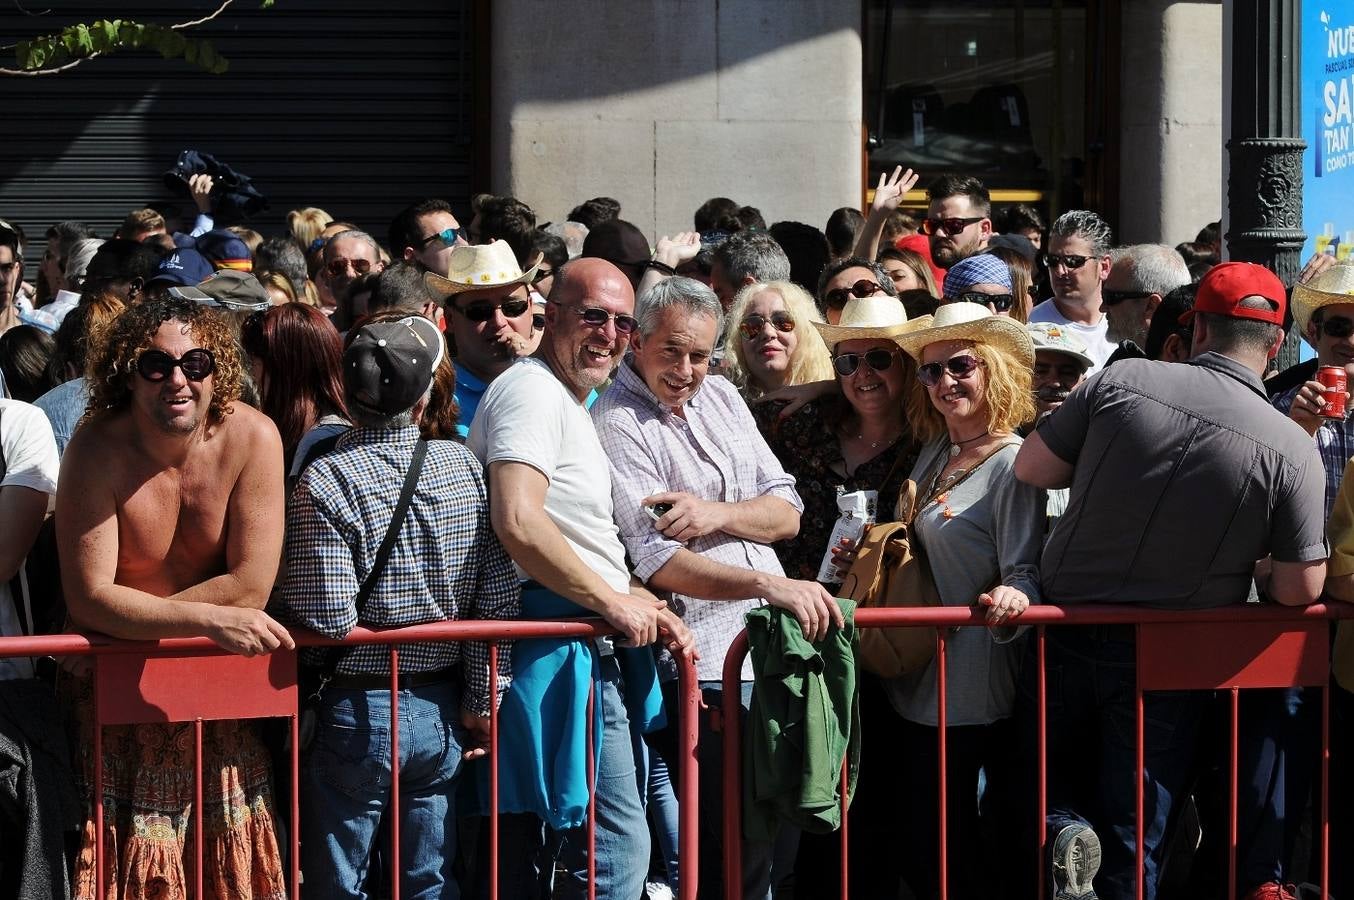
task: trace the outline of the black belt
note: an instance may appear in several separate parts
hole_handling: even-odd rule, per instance
[[[373,691],[390,689],[392,681],[390,674],[366,674],[336,673],[328,685],[338,689]],[[440,670],[423,672],[401,673],[396,676],[398,688],[402,690],[460,681],[460,673],[458,668],[445,668]]]

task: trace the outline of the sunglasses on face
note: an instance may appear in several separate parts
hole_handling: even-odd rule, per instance
[[[828,308],[837,309],[844,307],[850,297],[861,299],[873,296],[882,290],[876,282],[868,279],[860,279],[848,287],[841,287],[828,291],[824,296],[824,301]]]
[[[209,350],[198,348],[189,351],[177,359],[162,351],[156,350],[147,350],[140,355],[136,363],[136,370],[141,377],[150,382],[160,382],[171,376],[175,368],[181,369],[186,379],[198,383],[215,372],[215,362],[213,354]]]
[[[872,369],[878,372],[886,371],[893,365],[895,359],[901,351],[879,348],[860,353],[843,353],[832,358],[834,370],[843,376],[852,376],[859,368],[862,360]]]
[[[532,317],[532,328],[535,330],[543,330],[546,324],[546,318],[544,314],[540,313],[535,313]]]
[[[1068,270],[1073,271],[1080,269],[1086,262],[1094,257],[1081,255],[1059,254],[1049,253],[1046,257],[1047,264],[1050,270],[1062,266]]]
[[[1354,320],[1339,315],[1320,321],[1320,332],[1326,336],[1337,339],[1349,338],[1354,332]]]
[[[792,316],[785,312],[773,312],[769,318],[758,314],[747,315],[740,325],[741,333],[746,340],[753,340],[764,332],[765,325],[769,322],[777,332],[788,333],[794,331],[796,324]]]
[[[936,234],[943,230],[946,235],[956,235],[970,225],[982,221],[985,217],[974,217],[928,218],[921,222],[921,232],[927,236]]]
[[[338,258],[329,261],[326,265],[326,270],[330,276],[336,277],[341,276],[350,268],[358,275],[365,275],[371,270],[373,263],[365,259],[352,259]]]
[[[1013,294],[984,294],[980,292],[966,292],[958,295],[955,299],[961,302],[966,302],[989,306],[996,312],[1004,312],[1011,309],[1015,299]]]
[[[536,285],[548,278],[552,277],[555,273],[554,268],[538,268],[532,279],[532,284]]]
[[[496,311],[501,310],[505,318],[515,318],[526,312],[530,305],[530,300],[522,298],[510,297],[496,304],[485,301],[472,303],[465,307],[457,306],[454,302],[450,304],[454,310],[458,312],[472,323],[481,323],[491,320],[494,316]]]
[[[1111,290],[1102,288],[1101,295],[1103,306],[1111,307],[1127,300],[1136,299],[1143,299],[1151,296],[1151,292],[1138,290]]]
[[[943,373],[947,372],[956,379],[963,379],[969,377],[982,363],[981,359],[971,355],[959,355],[942,362],[935,362],[919,366],[917,372],[917,378],[926,387],[934,387],[940,382]]]
[[[579,316],[586,325],[596,328],[605,327],[608,322],[613,320],[617,333],[627,335],[633,333],[637,327],[637,321],[634,317],[627,314],[613,314],[604,309],[595,307],[568,307],[575,314]]]
[[[422,238],[417,241],[417,247],[421,249],[438,239],[444,246],[448,247],[456,245],[458,241],[468,242],[468,233],[465,227],[461,226],[456,228],[449,228]]]

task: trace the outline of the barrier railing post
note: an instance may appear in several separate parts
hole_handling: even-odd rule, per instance
[[[841,858],[840,885],[840,897],[845,898],[849,897],[849,788],[849,752],[843,759],[840,776],[841,804],[840,848]]]
[[[937,716],[938,772],[939,886],[939,900],[948,900],[948,875],[947,842],[948,832],[947,737],[946,733],[947,721],[946,637],[944,627],[936,627],[936,660],[938,705]]]
[[[1141,666],[1135,666],[1135,849],[1135,895],[1138,900],[1143,900],[1145,889],[1145,829],[1144,814],[1145,776],[1145,708]],[[1141,636],[1141,629],[1134,629],[1138,640]]]
[[[741,715],[725,715],[720,718],[723,735],[723,772],[725,792],[723,834],[724,838],[724,887],[727,900],[741,899],[742,871],[741,849],[742,845],[741,824],[742,793],[741,730]],[[741,683],[742,660],[748,651],[747,633],[743,631],[735,637],[725,658],[723,676],[723,692],[725,697],[736,697]]]
[[[490,721],[489,754],[490,776],[489,818],[490,822],[489,851],[489,900],[499,900],[499,854],[500,850],[499,831],[499,777],[497,688],[499,643],[494,641],[489,643],[489,683]]]
[[[595,900],[596,890],[596,845],[595,841],[596,817],[596,771],[595,744],[596,738],[594,724],[596,687],[589,687],[586,714],[586,753],[588,801],[586,838],[587,850],[587,857],[586,871],[588,900]]]
[[[206,900],[203,890],[204,880],[203,826],[204,822],[203,803],[204,794],[203,743],[203,721],[200,717],[194,720],[194,803],[193,807],[195,874],[195,900]]]
[[[1037,664],[1037,811],[1038,819],[1036,833],[1037,860],[1036,864],[1037,898],[1045,897],[1045,867],[1047,832],[1047,707],[1046,658],[1046,628],[1041,625],[1035,628]]]
[[[400,876],[399,857],[400,835],[399,772],[399,682],[398,649],[393,643],[389,650],[390,694],[391,781],[390,791],[391,835],[390,867],[392,900],[400,900]]]
[[[1329,818],[1329,794],[1330,734],[1330,708],[1331,688],[1328,680],[1321,688],[1322,706],[1321,783],[1320,795],[1318,799],[1320,811],[1319,815],[1320,831],[1320,880],[1321,900],[1329,900],[1329,855],[1330,851]]]
[[[1239,688],[1233,686],[1229,693],[1228,814],[1228,890],[1227,897],[1233,900],[1237,897],[1238,808],[1239,746]]]
[[[298,709],[294,711],[290,717],[290,768],[291,772],[289,798],[290,814],[290,844],[288,856],[290,863],[290,888],[292,898],[300,897],[301,868],[300,863],[300,818],[299,803],[300,753],[299,704],[303,702],[299,690],[297,696]]]
[[[698,754],[701,702],[698,679],[694,663],[684,657],[679,657],[677,661],[679,669],[680,706],[679,711],[678,769],[681,795],[678,808],[679,826],[679,877],[678,882],[679,900],[696,900],[699,886],[699,777]]]
[[[93,753],[92,766],[94,774],[93,797],[95,840],[95,854],[94,861],[96,893],[97,900],[102,900],[106,897],[105,870],[104,809],[103,732],[99,711],[100,703],[99,691],[94,690],[92,700],[93,738]],[[93,663],[96,679],[100,663],[99,656],[94,656]]]

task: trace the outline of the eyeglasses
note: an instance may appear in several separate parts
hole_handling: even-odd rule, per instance
[[[926,387],[934,387],[939,383],[944,372],[947,372],[956,379],[968,378],[983,362],[975,356],[969,355],[959,355],[950,358],[943,363],[935,362],[919,366],[917,370],[917,379]]]
[[[1015,299],[1013,294],[986,294],[979,292],[964,292],[955,297],[956,301],[988,305],[996,312],[1004,312],[1011,309]]]
[[[943,229],[946,235],[954,235],[962,231],[970,225],[982,221],[986,216],[970,217],[928,218],[922,221],[921,226],[922,233],[929,236],[937,233]]]
[[[182,357],[176,358],[162,351],[156,350],[147,350],[140,355],[136,362],[136,370],[141,377],[150,382],[160,382],[171,376],[175,368],[181,369],[186,379],[198,383],[215,372],[215,358],[209,350],[198,348],[187,351]]]
[[[842,287],[826,292],[824,296],[824,302],[828,308],[837,309],[844,307],[849,297],[861,299],[873,296],[882,290],[879,284],[871,280],[862,279],[847,287]]]
[[[459,226],[455,228],[449,228],[419,239],[416,243],[417,248],[422,249],[435,240],[440,240],[444,246],[450,247],[456,245],[458,241],[469,243],[468,232],[464,226]]]
[[[604,309],[596,307],[566,307],[581,318],[586,325],[596,328],[605,327],[608,322],[614,320],[616,331],[621,334],[628,335],[634,332],[637,327],[637,320],[631,315],[618,313],[613,314]]]
[[[1050,270],[1062,265],[1071,272],[1079,269],[1089,260],[1096,257],[1077,255],[1059,254],[1049,253],[1046,257],[1047,264]]]
[[[743,336],[747,340],[753,340],[763,332],[766,324],[770,322],[775,330],[782,333],[789,333],[794,331],[796,323],[792,316],[785,312],[778,311],[772,313],[769,318],[758,314],[751,314],[744,318],[739,327]]]
[[[374,263],[365,259],[354,259],[339,258],[328,261],[325,268],[329,275],[335,277],[341,276],[350,268],[358,275],[366,275],[371,269]]]
[[[536,313],[532,317],[532,326],[533,330],[543,330],[546,324],[546,318],[544,314]]]
[[[458,307],[454,301],[449,302],[450,306],[471,322],[480,323],[488,321],[494,317],[496,311],[501,310],[505,318],[515,318],[524,314],[531,305],[529,299],[510,297],[496,304],[485,301],[472,303],[465,307]]]
[[[1349,338],[1354,332],[1354,320],[1339,315],[1320,321],[1320,330],[1325,336],[1338,339]]]
[[[1152,292],[1137,290],[1111,290],[1102,288],[1101,295],[1103,305],[1109,307],[1114,306],[1124,301],[1132,299],[1142,299],[1151,296]]]
[[[536,285],[546,279],[551,277],[555,274],[555,270],[552,268],[538,268],[532,279],[532,284]]]
[[[845,353],[835,356],[832,361],[834,369],[843,376],[851,376],[858,370],[862,359],[872,369],[879,372],[887,371],[893,364],[896,357],[900,354],[901,350],[890,350],[881,348],[867,351],[863,353]]]

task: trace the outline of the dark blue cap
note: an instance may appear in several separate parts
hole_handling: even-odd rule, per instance
[[[214,269],[211,263],[198,251],[191,249],[177,249],[162,260],[155,275],[150,281],[149,285],[164,284],[184,286],[195,286],[213,273]]]

